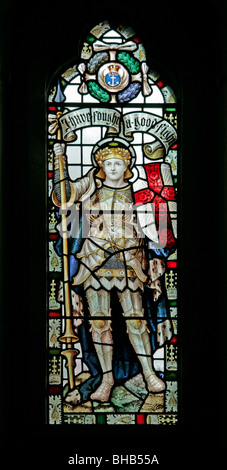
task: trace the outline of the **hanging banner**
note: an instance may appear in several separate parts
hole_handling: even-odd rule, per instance
[[[150,134],[160,140],[164,147],[165,147],[166,153],[170,147],[176,142],[177,138],[177,133],[174,127],[166,120],[159,116],[146,112],[135,112],[129,113],[123,116],[124,129],[125,135],[136,132],[141,132]]]
[[[168,121],[157,115],[147,112],[142,112],[142,111],[127,113],[126,115],[122,115],[118,110],[111,108],[79,108],[64,114],[60,117],[59,122],[61,126],[63,139],[67,142],[75,140],[77,138],[76,134],[77,130],[91,126],[102,126],[114,128],[117,134],[121,132],[123,123],[123,131],[126,138],[129,135],[136,132],[141,132],[150,134],[161,142],[167,152],[172,145],[177,141],[177,134],[175,129]]]
[[[59,120],[59,122],[62,128],[62,135],[64,140],[67,141],[76,140],[75,132],[80,129],[84,127],[93,126],[103,126],[112,127],[118,131],[120,127],[121,113],[114,109],[104,108],[96,108],[92,109],[88,108],[81,108],[72,111],[63,115]]]

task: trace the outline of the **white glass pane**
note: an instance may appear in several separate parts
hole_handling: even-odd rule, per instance
[[[157,85],[155,85],[151,87],[153,92],[152,93],[151,95],[145,98],[145,102],[148,103],[164,103],[164,98],[162,93],[160,89]]]
[[[71,180],[75,181],[76,179],[81,177],[81,166],[70,166],[68,167],[69,171],[69,176]]]
[[[83,149],[83,164],[87,165],[91,164],[91,154],[93,147],[87,146],[89,147],[84,146]]]
[[[68,146],[67,149],[67,159],[69,164],[81,163],[81,153],[80,146],[78,147],[72,146]]]
[[[64,93],[64,94],[66,98],[65,102],[81,102],[81,95],[78,91],[79,86],[77,85],[69,85],[65,88]]]
[[[101,139],[101,129],[98,127],[90,127],[82,130],[82,142],[85,144],[90,144],[88,143],[95,144]]]

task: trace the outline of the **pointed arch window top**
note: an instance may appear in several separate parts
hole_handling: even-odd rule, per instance
[[[115,29],[111,28],[108,22],[104,22],[92,29],[90,33],[85,39],[82,45],[80,56],[80,62],[74,65],[63,72],[61,76],[61,89],[65,96],[64,101],[68,103],[103,103],[124,105],[125,104],[153,104],[176,103],[176,97],[172,88],[168,84],[165,78],[162,77],[147,64],[146,54],[145,49],[142,43],[131,28],[120,26]],[[57,90],[57,86],[53,86],[49,96],[49,101],[56,101]]]

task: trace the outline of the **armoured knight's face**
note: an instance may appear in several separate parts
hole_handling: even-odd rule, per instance
[[[105,173],[107,178],[113,181],[116,181],[120,179],[124,176],[125,171],[127,167],[125,163],[122,159],[120,159],[115,156],[115,158],[110,158],[103,162],[103,170]]]

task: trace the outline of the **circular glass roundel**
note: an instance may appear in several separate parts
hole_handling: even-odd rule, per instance
[[[129,82],[129,73],[123,65],[119,63],[112,62],[102,65],[98,71],[98,82],[103,88],[111,93],[117,93],[122,90],[125,89]]]
[[[108,87],[114,88],[120,85],[121,81],[121,79],[120,75],[116,72],[110,71],[105,77],[105,82]]]

